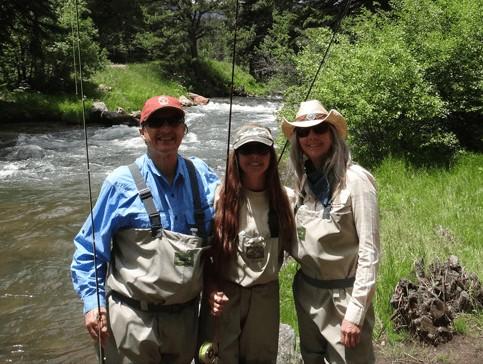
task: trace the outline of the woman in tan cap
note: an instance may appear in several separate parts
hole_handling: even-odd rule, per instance
[[[279,323],[279,292],[278,273],[283,261],[283,252],[295,238],[296,233],[292,209],[287,193],[290,192],[292,203],[296,199],[292,190],[288,191],[281,184],[277,168],[277,160],[273,145],[273,138],[268,128],[255,124],[247,124],[238,131],[235,138],[234,149],[229,158],[226,181],[215,198],[215,238],[213,252],[213,264],[205,292],[209,302],[203,301],[200,328],[205,332],[201,335],[204,339],[213,340],[218,347],[218,355],[220,362],[225,364],[250,363],[275,363],[277,358]]]
[[[302,102],[293,122],[283,121],[282,128],[291,145],[290,159],[296,174],[299,197],[296,207],[296,220],[299,242],[291,247],[291,253],[301,266],[294,279],[293,289],[299,327],[301,350],[304,363],[321,363],[325,360],[330,363],[374,363],[372,333],[374,322],[374,315],[371,301],[375,291],[376,276],[379,259],[379,240],[378,211],[375,180],[369,172],[351,161],[350,153],[345,141],[347,134],[347,124],[341,114],[335,110],[327,111],[318,100]]]

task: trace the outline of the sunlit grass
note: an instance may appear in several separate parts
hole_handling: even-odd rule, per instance
[[[104,91],[101,97],[102,100],[110,110],[116,110],[119,106],[128,112],[141,109],[146,99],[158,95],[169,95],[177,97],[181,95],[186,94],[186,90],[178,83],[166,77],[160,65],[156,63],[146,63],[142,64],[112,65],[107,67],[93,76],[92,81],[99,85],[103,85],[111,91]]]

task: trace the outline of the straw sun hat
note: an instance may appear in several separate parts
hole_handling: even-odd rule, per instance
[[[324,122],[331,123],[336,129],[340,137],[346,140],[347,134],[347,123],[343,116],[336,110],[332,109],[328,112],[318,100],[309,100],[301,103],[298,111],[297,112],[295,120],[290,122],[284,118],[282,122],[282,130],[287,139],[290,139],[294,131],[295,127],[311,127]]]

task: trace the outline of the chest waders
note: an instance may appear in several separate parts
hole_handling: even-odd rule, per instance
[[[279,220],[276,212],[271,206],[266,212],[268,230],[263,234],[250,234],[246,236],[239,233],[238,238],[238,246],[235,254],[239,260],[234,264],[240,268],[228,270],[228,276],[225,276],[222,290],[231,297],[241,297],[232,291],[233,287],[244,287],[239,283],[247,284],[247,280],[239,281],[238,277],[243,276],[253,283],[258,296],[260,287],[268,287],[272,290],[276,287],[278,293],[278,283],[274,287],[273,273],[265,274],[274,270],[275,265],[281,264],[283,248],[279,240]],[[223,320],[230,312],[223,313],[224,317],[215,317],[206,322],[202,319],[210,314],[206,310],[206,306],[202,302],[201,325],[206,324],[212,331],[211,335],[206,334],[211,330],[201,332],[202,344],[199,349],[198,358],[202,364],[217,364],[225,361],[232,362],[228,359],[231,353],[227,357],[226,336],[221,336],[221,331],[226,331],[222,334],[232,338],[233,327]],[[273,340],[265,337],[260,342],[267,339],[270,344]],[[272,317],[273,310],[267,316]],[[206,340],[212,335],[212,341]],[[258,310],[263,306],[259,306],[254,308]],[[254,283],[260,280],[260,284]],[[278,307],[278,295],[276,299]],[[235,321],[240,320],[239,316]]]
[[[202,288],[202,277],[203,263],[201,258],[202,252],[208,249],[208,239],[205,232],[204,219],[196,170],[191,160],[184,159],[188,172],[193,197],[194,215],[195,224],[189,227],[193,235],[188,235],[167,230],[163,228],[159,212],[155,206],[152,195],[135,163],[128,166],[136,185],[139,195],[148,214],[151,226],[150,230],[131,228],[118,232],[113,239],[113,256],[108,279],[108,285],[111,289],[110,295],[115,299],[137,310],[145,312],[175,312],[188,305],[194,304],[197,300]]]

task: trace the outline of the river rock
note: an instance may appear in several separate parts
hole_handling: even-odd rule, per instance
[[[209,103],[210,99],[200,95],[193,93],[188,93],[188,95],[195,105],[205,105]]]
[[[303,362],[300,353],[296,349],[296,336],[295,332],[291,326],[286,324],[281,323],[279,327],[279,343],[277,359],[277,364],[300,364]]]
[[[131,126],[135,126],[139,125],[139,113],[135,114],[135,113],[128,114],[123,108],[118,107],[116,111],[109,111],[107,107],[104,102],[97,101],[93,103],[91,110],[90,117],[91,121],[107,125],[112,125],[121,124]]]
[[[185,107],[189,107],[194,105],[194,102],[190,99],[183,95],[179,97],[179,99],[180,103]]]

